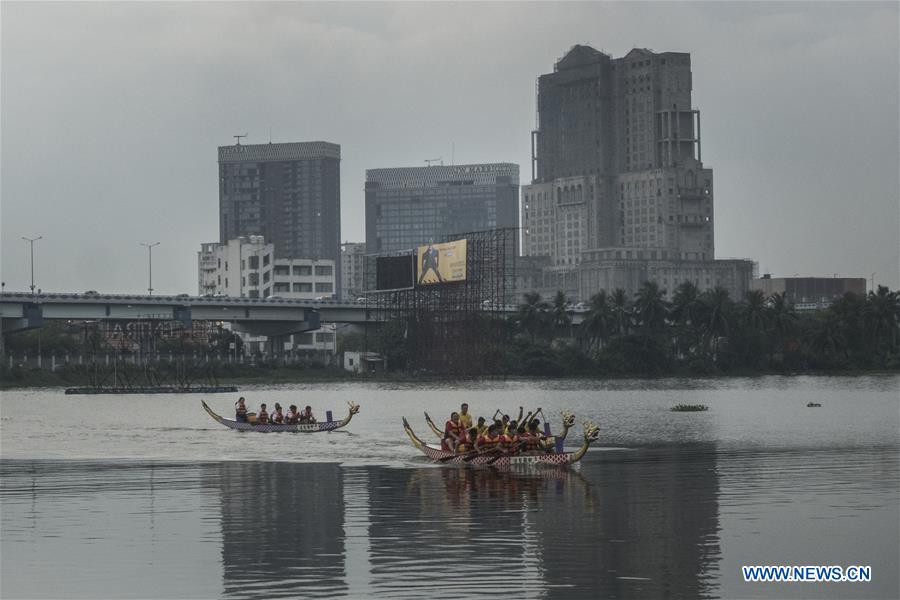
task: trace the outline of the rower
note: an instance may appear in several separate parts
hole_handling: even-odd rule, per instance
[[[464,429],[460,423],[459,413],[453,412],[449,420],[445,423],[444,434],[442,441],[442,448],[449,451],[456,452],[457,447],[462,439]]]
[[[304,410],[300,417],[300,423],[314,424],[317,422],[312,412],[311,406],[307,405]]]
[[[286,418],[288,424],[297,424],[300,418],[300,414],[296,405],[291,405],[289,408],[289,412]]]
[[[262,402],[259,412],[257,416],[257,422],[260,424],[267,424],[269,419],[268,413],[266,409],[266,404]]]
[[[497,443],[499,442],[498,435],[498,425],[492,424],[487,429],[484,434],[480,435],[477,439],[475,445],[475,449],[482,453],[485,452],[490,451],[497,447]]]
[[[501,447],[507,454],[514,454],[518,453],[521,442],[520,438],[517,432],[517,425],[515,421],[510,421],[506,432],[500,436],[500,441]]]
[[[479,417],[477,423],[476,427],[477,433],[477,437],[485,434],[489,428],[484,417]]]
[[[276,402],[275,405],[275,411],[273,415],[272,414],[272,419],[273,423],[278,424],[284,424],[284,416],[282,410],[282,408],[280,404]]]
[[[459,419],[464,428],[468,430],[472,427],[472,416],[468,411],[469,405],[466,403],[462,403],[459,415]]]
[[[236,421],[241,422],[247,422],[247,410],[244,397],[240,397],[236,404],[235,413],[236,411]]]

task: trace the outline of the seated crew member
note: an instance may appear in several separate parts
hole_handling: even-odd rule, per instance
[[[271,419],[273,423],[278,424],[284,424],[284,416],[282,410],[282,408],[280,404],[276,402],[275,405],[275,411]]]
[[[502,417],[501,421],[503,428],[503,430],[499,433],[503,434],[507,433],[509,428],[510,418],[508,414],[504,414]]]
[[[517,425],[515,421],[510,421],[506,433],[500,436],[500,446],[507,454],[517,454],[520,448],[521,441],[517,432]]]
[[[442,449],[455,452],[459,443],[462,438],[464,429],[461,425],[459,419],[459,415],[457,412],[453,412],[449,420],[446,422],[444,430],[444,435],[442,439]]]
[[[461,408],[459,414],[459,419],[464,428],[468,430],[472,427],[472,416],[468,411],[469,405],[466,403],[462,403]]]
[[[269,421],[269,416],[267,410],[266,411],[267,405],[264,403],[262,403],[257,417],[257,422],[260,424],[267,424]]]
[[[541,442],[542,434],[539,432],[538,427],[539,421],[536,419],[532,419],[529,424],[526,433],[520,436],[523,442],[523,450],[530,452],[534,452],[541,449]]]
[[[315,424],[317,422],[312,412],[311,406],[307,405],[301,415],[300,420],[301,423]]]
[[[296,405],[291,405],[289,408],[289,412],[286,418],[288,424],[297,424],[300,418],[300,414],[298,410]]]
[[[476,439],[476,431],[474,427],[470,429],[461,428],[462,436],[457,446],[457,452],[461,454],[471,452],[474,448],[474,443]]]
[[[489,428],[484,417],[479,417],[477,423],[476,427],[477,433],[476,438],[480,436],[485,434]]]
[[[241,422],[247,422],[247,410],[244,397],[240,397],[236,404],[235,413],[236,411],[236,421]]]
[[[492,451],[496,448],[499,441],[498,432],[500,426],[493,424],[488,427],[486,431],[476,439],[475,445],[475,449],[480,452],[485,452]]]

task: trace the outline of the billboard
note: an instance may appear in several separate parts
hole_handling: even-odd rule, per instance
[[[444,243],[433,244],[417,247],[416,276],[416,285],[429,285],[443,283],[465,281],[467,276],[466,270],[467,254],[467,239],[462,239]]]
[[[382,291],[406,289],[414,288],[415,257],[410,253],[405,255],[395,256],[379,256],[375,258],[375,271],[376,275],[375,290]]]

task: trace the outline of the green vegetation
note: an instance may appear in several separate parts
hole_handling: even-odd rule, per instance
[[[609,294],[601,292],[592,297],[582,323],[575,327],[564,310],[565,296],[561,293],[549,304],[534,293],[526,294],[514,321],[514,334],[507,344],[507,373],[522,375],[701,375],[785,372],[847,372],[869,370],[897,370],[900,366],[900,294],[882,286],[865,296],[846,294],[826,309],[803,314],[797,313],[783,295],[764,296],[760,291],[750,291],[739,303],[732,300],[726,290],[718,288],[702,293],[689,281],[677,286],[669,302],[657,284],[648,282],[630,300],[621,289]],[[571,328],[575,339],[565,339],[562,333]]]
[[[882,286],[866,295],[845,294],[825,310],[797,313],[783,295],[766,296],[754,290],[736,303],[723,288],[701,292],[689,281],[676,287],[670,301],[657,285],[646,282],[631,299],[621,290],[593,295],[581,324],[573,324],[564,293],[559,292],[549,303],[533,292],[526,294],[514,315],[499,319],[476,314],[469,326],[485,340],[472,350],[481,364],[498,365],[495,375],[510,377],[614,377],[747,375],[773,373],[847,373],[900,370],[900,294]],[[215,380],[221,383],[306,382],[369,379],[422,381],[429,373],[411,373],[412,340],[421,335],[434,337],[426,322],[391,321],[371,328],[367,334],[349,333],[338,338],[338,351],[367,350],[387,357],[390,374],[353,375],[335,366],[324,366],[311,361],[287,366],[276,361],[236,364],[228,363],[232,341],[240,347],[240,339],[226,329],[216,333],[203,346],[177,339],[157,351],[164,354],[210,356],[209,372],[195,373],[193,379]],[[23,332],[7,336],[7,350],[17,355],[26,352],[33,356],[39,345],[45,354],[105,352],[103,340],[86,330],[50,320],[41,331]],[[90,369],[70,364],[52,373],[0,365],[0,387],[91,384]]]

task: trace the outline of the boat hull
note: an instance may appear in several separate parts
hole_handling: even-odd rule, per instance
[[[568,452],[556,454],[522,455],[513,456],[490,453],[474,456],[463,454],[457,454],[444,450],[439,447],[426,444],[419,449],[429,458],[438,463],[467,465],[475,467],[512,468],[528,468],[538,466],[562,467],[574,464],[574,453]]]
[[[263,424],[254,424],[247,422],[241,422],[224,418],[213,411],[209,407],[205,402],[201,401],[203,407],[212,418],[221,424],[231,429],[242,431],[250,431],[267,433],[272,432],[307,433],[313,433],[334,430],[344,426],[348,420],[336,421],[332,421],[310,424],[277,424],[273,423]]]

